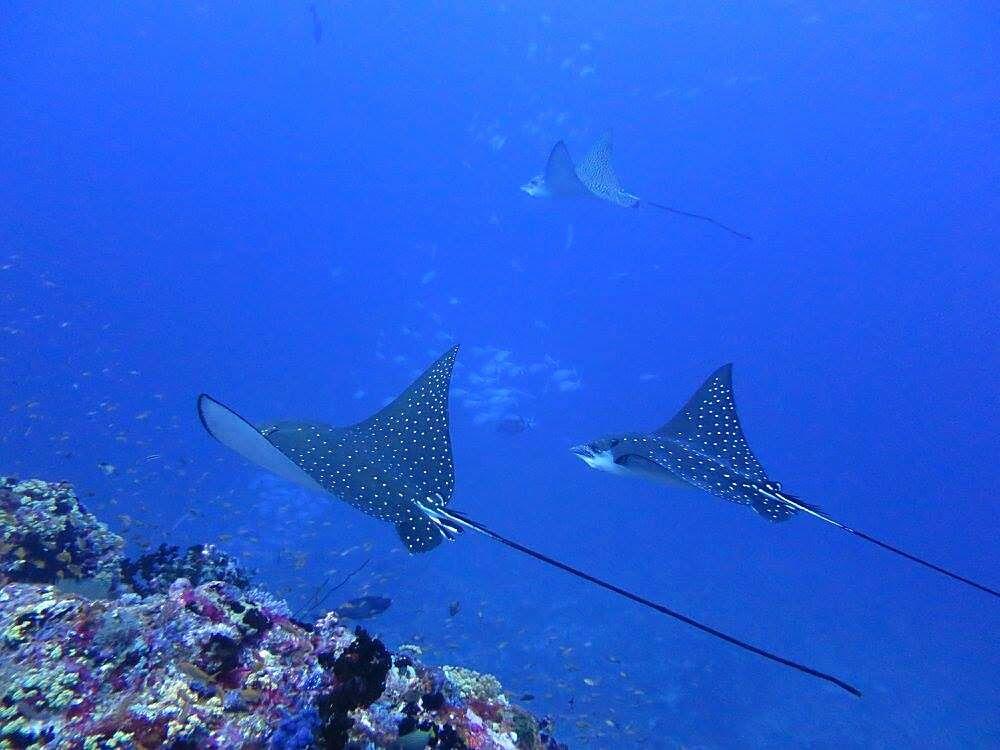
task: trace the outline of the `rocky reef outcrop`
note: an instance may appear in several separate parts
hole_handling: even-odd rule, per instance
[[[411,750],[424,747],[523,750],[557,749],[547,722],[512,704],[495,678],[458,667],[434,667],[421,664],[410,652],[394,653],[361,628],[347,629],[332,612],[310,624],[294,620],[285,604],[263,590],[220,579],[197,584],[179,576],[164,590],[142,595],[120,584],[121,544],[100,525],[78,524],[68,485],[0,480],[4,495],[2,568],[7,582],[0,590],[0,748],[256,748],[274,750],[397,748]],[[57,571],[114,579],[103,598],[64,589]],[[7,531],[25,517],[21,504],[30,504],[33,527],[49,528],[35,512],[43,498],[55,517],[73,517],[69,524],[51,521],[55,534]],[[24,559],[46,561],[43,571],[64,551],[49,545],[55,539],[70,552],[73,568],[55,568],[55,581],[24,573]],[[8,510],[13,496],[19,498],[14,514]],[[64,530],[80,529],[79,540]]]
[[[69,484],[62,482],[55,483],[38,480],[19,481],[8,477],[0,477],[0,585],[10,582],[49,583],[93,582],[107,590],[116,591],[121,575],[123,540],[84,508]]]

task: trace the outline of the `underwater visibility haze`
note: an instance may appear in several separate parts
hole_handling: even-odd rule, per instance
[[[273,5],[210,2],[6,4],[0,58],[0,477],[0,525],[0,622],[9,651],[0,657],[0,743],[22,748],[82,735],[82,705],[134,747],[240,747],[250,740],[271,748],[340,747],[364,735],[370,747],[772,748],[987,747],[1000,746],[1000,546],[996,491],[1000,296],[1000,32],[989,4],[781,1],[748,4],[560,2],[315,2]],[[52,642],[87,637],[75,655],[53,656]]]

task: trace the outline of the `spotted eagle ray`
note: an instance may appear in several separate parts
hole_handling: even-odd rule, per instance
[[[622,207],[637,208],[646,205],[668,212],[708,222],[743,239],[751,240],[750,236],[725,225],[710,217],[681,210],[643,199],[622,189],[613,166],[613,148],[612,133],[606,132],[591,148],[579,164],[575,164],[564,141],[557,142],[551,151],[543,174],[536,175],[520,189],[532,197],[552,198],[594,197]]]
[[[801,511],[900,556],[995,596],[1000,596],[1000,592],[927,561],[838,521],[820,510],[818,506],[809,504],[784,491],[780,483],[770,479],[746,440],[736,410],[732,384],[732,364],[727,364],[716,370],[673,418],[653,433],[632,433],[603,438],[587,444],[574,446],[571,450],[590,467],[615,474],[636,476],[675,486],[698,489],[731,502],[748,506],[769,521],[782,522]]]
[[[447,506],[453,497],[454,473],[449,425],[448,401],[451,376],[458,349],[457,345],[437,360],[395,400],[372,417],[349,427],[334,427],[320,423],[287,421],[255,426],[234,411],[204,393],[198,397],[198,411],[203,425],[212,436],[255,464],[305,488],[339,498],[364,513],[393,524],[404,545],[412,553],[427,552],[445,541],[453,541],[463,529],[470,529],[515,550],[759,656],[830,683],[860,697],[860,691],[844,681],[738,639],[666,607],[529,548],[494,531]]]

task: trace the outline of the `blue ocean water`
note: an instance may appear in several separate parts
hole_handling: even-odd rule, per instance
[[[4,4],[0,69],[0,473],[69,480],[136,552],[152,544],[212,541],[234,552],[298,607],[321,581],[372,562],[335,596],[388,595],[394,605],[370,626],[393,644],[418,643],[427,660],[493,672],[534,710],[551,716],[570,747],[988,747],[1000,744],[996,601],[805,517],[778,525],[709,496],[589,472],[567,448],[608,432],[652,429],[670,417],[714,368],[732,361],[741,420],[762,463],[795,494],[859,528],[995,587],[998,580],[996,465],[1000,184],[1000,36],[991,4],[879,3],[351,3],[316,0],[317,27],[309,4],[129,3]],[[457,481],[454,505],[511,537],[732,633],[858,683],[861,701],[729,647],[469,534],[427,555],[407,556],[388,526],[265,475],[211,441],[196,420],[194,396],[207,390],[255,420],[297,416],[344,424],[369,416],[454,342],[463,343],[451,398]],[[747,243],[697,220],[597,203],[534,200],[519,190],[561,138],[577,156],[611,127],[623,186],[645,198],[714,217],[755,237]],[[500,429],[505,416],[524,419],[521,433]]]

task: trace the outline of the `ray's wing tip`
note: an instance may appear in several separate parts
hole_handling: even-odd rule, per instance
[[[203,392],[198,395],[196,404],[199,420],[207,433],[213,438],[222,442],[210,423],[209,415],[207,413],[207,409],[213,406],[217,407],[228,412],[232,412],[232,410],[210,395]]]
[[[198,395],[196,403],[199,420],[207,433],[215,439],[226,444],[219,436],[213,428],[211,424],[207,408],[213,406],[243,422],[250,426],[254,431],[258,430],[251,422],[217,399],[206,393],[203,392]]]
[[[551,162],[556,155],[563,152],[569,157],[569,150],[564,140],[560,139],[551,147],[548,162]],[[572,161],[571,156],[569,161]]]
[[[721,380],[725,384],[731,385],[732,379],[733,362],[728,362],[717,367],[707,378],[705,384],[717,380]]]
[[[209,434],[212,434],[205,415],[205,409],[206,403],[219,403],[218,401],[206,393],[202,392],[197,396],[196,403],[196,407],[199,419],[202,425]]]

